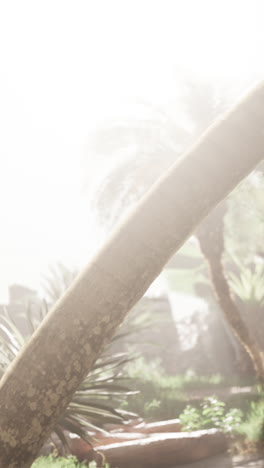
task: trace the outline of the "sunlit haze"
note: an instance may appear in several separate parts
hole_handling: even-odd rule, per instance
[[[181,91],[178,84],[181,75],[186,73],[198,80],[205,80],[229,90],[235,97],[264,76],[263,54],[264,44],[264,31],[263,27],[264,5],[261,0],[194,1],[186,0],[96,1],[83,0],[71,1],[65,0],[27,1],[11,0],[0,3],[0,61],[1,65],[0,84],[0,143],[1,165],[0,202],[1,227],[0,234],[0,302],[7,301],[7,286],[12,283],[19,283],[41,290],[42,275],[57,261],[79,267],[83,266],[103,237],[90,210],[87,186],[96,187],[96,182],[108,168],[109,160],[100,161],[89,153],[89,138],[96,128],[118,117],[135,115],[136,103],[143,101],[168,107]]]

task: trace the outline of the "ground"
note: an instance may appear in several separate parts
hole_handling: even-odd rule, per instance
[[[220,456],[211,457],[205,460],[205,459],[191,464],[175,467],[176,468],[264,468],[264,459],[254,457],[248,458],[236,457],[232,458],[227,455],[218,455]]]

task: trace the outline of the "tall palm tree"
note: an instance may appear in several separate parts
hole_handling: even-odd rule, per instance
[[[157,179],[162,171],[171,165],[173,161],[178,158],[187,145],[192,143],[224,110],[227,106],[226,100],[219,100],[216,89],[206,83],[194,83],[190,80],[186,80],[181,104],[192,126],[192,131],[187,131],[177,125],[166,113],[159,110],[154,113],[154,117],[141,121],[131,123],[127,122],[100,131],[98,135],[98,144],[96,148],[99,153],[106,152],[110,149],[115,152],[124,152],[124,158],[103,181],[96,195],[96,205],[100,220],[108,226],[116,222],[131,204],[135,203],[142,195]],[[199,230],[197,235],[201,249],[208,263],[215,294],[228,324],[248,354],[255,368],[257,377],[261,379],[262,365],[262,360],[259,349],[231,296],[223,264],[224,250],[224,217],[226,210],[218,209],[215,214],[208,217]],[[217,219],[217,229],[213,227]]]
[[[75,393],[66,410],[56,425],[47,444],[59,442],[58,448],[61,453],[69,450],[67,432],[77,435],[86,441],[92,444],[98,432],[107,433],[105,426],[109,423],[116,423],[121,424],[136,416],[121,409],[121,404],[131,392],[124,384],[124,380],[121,374],[125,365],[136,356],[129,356],[127,352],[112,351],[113,344],[118,344],[124,335],[128,336],[137,330],[130,319],[127,329],[117,333],[110,344],[97,359],[88,375],[84,379]],[[48,302],[39,303],[35,308],[29,303],[23,313],[24,328],[18,325],[12,316],[8,308],[4,308],[0,315],[0,380],[7,369],[45,318],[49,309],[67,290],[78,275],[78,271],[69,268],[61,263],[57,264],[50,268],[50,273],[45,278],[45,291]]]
[[[184,242],[202,220],[261,160],[264,143],[263,123],[264,117],[264,85],[262,84],[241,102],[233,111],[211,128],[185,156],[167,172],[140,202],[135,210],[115,231],[107,242],[45,319],[23,351],[0,381],[0,466],[12,468],[29,468],[43,443],[64,411],[81,381],[88,373],[99,354],[133,305],[138,301],[172,255]]]

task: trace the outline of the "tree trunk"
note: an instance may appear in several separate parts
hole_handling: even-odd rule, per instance
[[[228,283],[223,268],[222,261],[224,250],[224,226],[225,204],[221,203],[201,224],[196,232],[200,245],[201,250],[207,260],[209,266],[211,278],[218,302],[224,314],[225,319],[248,354],[252,362],[256,372],[257,379],[264,384],[264,368],[262,356],[258,344],[257,340],[252,337],[250,331],[243,319],[237,306],[232,298]]]
[[[114,232],[106,244],[78,277],[60,301],[54,306],[28,344],[7,371],[0,384],[0,468],[25,468],[30,466],[42,445],[68,404],[80,383],[90,370],[94,362],[129,310],[141,297],[175,251],[182,245],[199,223],[236,185],[244,177],[261,161],[264,144],[264,86],[262,83],[232,111],[223,119],[211,127],[189,151],[173,165],[142,199],[126,219]]]

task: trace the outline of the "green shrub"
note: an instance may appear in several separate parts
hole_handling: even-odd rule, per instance
[[[184,394],[174,384],[170,377],[166,376],[163,370],[157,361],[148,364],[144,359],[139,359],[127,366],[125,377],[129,379],[130,384],[130,388],[137,391],[137,393],[128,397],[122,404],[122,408],[138,414],[146,420],[156,420],[176,418],[179,413],[179,409],[182,410],[186,403],[183,403],[184,399]]]
[[[200,429],[202,424],[201,419],[201,413],[199,409],[195,408],[190,405],[187,405],[183,412],[180,416],[180,420],[182,425],[182,430],[185,431],[192,431]]]
[[[170,376],[165,373],[158,360],[148,363],[142,358],[135,361],[130,363],[126,368],[125,377],[129,378],[130,388],[139,392],[128,397],[122,404],[122,408],[138,414],[146,420],[164,420],[179,417],[189,400],[188,391],[212,388],[212,394],[219,386],[223,386],[225,382],[223,377],[219,375],[205,376],[198,376],[192,373],[187,373],[183,375]],[[199,400],[193,403],[194,407],[199,405]]]
[[[56,458],[51,455],[47,457],[41,457],[36,460],[33,464],[31,468],[50,468],[48,467],[55,468],[81,468],[88,467],[88,465],[84,463],[79,463],[77,459],[74,457],[67,457],[69,458],[60,457]],[[89,467],[93,468],[93,465],[90,464]]]
[[[215,397],[210,397],[205,399],[204,399],[199,408],[196,408],[188,405],[180,416],[180,420],[182,424],[182,431],[189,431],[212,428],[217,428],[225,432],[233,432],[237,430],[242,421],[243,414],[242,411],[236,408],[232,408],[226,412],[226,404]]]
[[[245,421],[237,428],[236,432],[241,435],[245,437],[245,439],[251,442],[256,442],[264,440],[264,400],[256,402],[255,401],[251,402],[250,409],[248,413]]]

